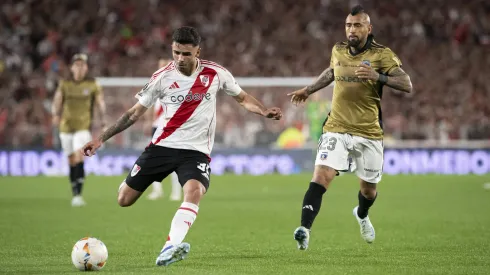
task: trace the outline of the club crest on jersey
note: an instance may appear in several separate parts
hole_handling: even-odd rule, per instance
[[[84,95],[89,95],[90,92],[89,89],[84,89],[83,92]]]
[[[320,154],[320,159],[322,160],[326,160],[328,156],[328,152],[322,152],[321,156]]]
[[[131,177],[134,177],[141,169],[142,168],[138,165],[136,164],[135,163],[131,172]]]
[[[205,75],[201,75],[200,78],[200,80],[203,86],[206,87],[209,85],[209,76]]]
[[[371,64],[369,60],[364,60],[363,59],[362,64],[368,65],[366,66],[371,66]]]

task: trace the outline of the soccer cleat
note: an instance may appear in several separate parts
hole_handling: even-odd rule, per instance
[[[357,205],[353,210],[353,214],[356,218],[360,226],[361,237],[368,243],[372,243],[375,239],[375,230],[368,216],[367,216],[363,219],[359,218],[357,213],[358,209]]]
[[[186,243],[182,243],[178,245],[171,245],[166,247],[161,251],[156,260],[156,265],[161,266],[167,266],[175,262],[181,261],[181,260],[185,259],[190,250],[190,244]]]
[[[86,204],[82,197],[80,196],[74,196],[72,199],[71,203],[72,207],[81,207],[86,205]]]
[[[297,242],[298,249],[302,250],[306,250],[308,247],[310,235],[310,230],[302,226],[299,226],[294,232],[294,238]]]
[[[153,190],[148,196],[147,198],[150,200],[156,200],[162,197],[163,195],[163,191],[157,191]]]

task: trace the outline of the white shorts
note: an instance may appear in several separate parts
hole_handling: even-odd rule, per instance
[[[377,183],[381,181],[383,164],[383,140],[373,140],[361,137],[343,133],[337,133],[327,132],[322,135],[319,141],[317,156],[315,161],[315,165],[322,165],[330,167],[338,171],[351,172],[355,171],[357,176],[364,181],[371,183]]]
[[[74,133],[60,133],[60,139],[62,148],[64,153],[68,156],[72,154],[76,151],[79,150],[87,143],[92,139],[91,133],[87,130],[81,130],[83,131],[78,131]]]

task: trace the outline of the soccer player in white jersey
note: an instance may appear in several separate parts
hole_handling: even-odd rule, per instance
[[[131,126],[159,99],[164,109],[164,121],[158,128],[151,142],[135,163],[126,179],[119,188],[118,199],[119,206],[126,207],[132,205],[152,182],[161,180],[175,171],[183,188],[184,200],[173,218],[167,240],[156,260],[156,264],[165,266],[185,258],[190,249],[190,244],[182,242],[196,218],[199,210],[199,202],[208,189],[210,180],[210,155],[214,141],[216,122],[216,100],[218,92],[226,92],[248,111],[276,120],[281,119],[282,115],[280,108],[266,108],[252,96],[241,89],[230,72],[216,63],[199,59],[201,37],[193,27],[181,27],[172,34],[172,41],[173,62],[155,72],[142,90],[136,95],[138,102],[121,116],[116,123],[98,137],[85,145],[82,149],[85,156],[92,156],[101,145],[110,138]]]
[[[153,136],[157,129],[160,124],[164,123],[164,118],[163,107],[161,103],[157,100],[154,105],[153,112],[148,112],[145,114],[148,125],[144,127],[146,128],[151,129],[151,135]],[[169,197],[170,201],[180,201],[182,194],[182,189],[175,171],[170,174],[171,186],[171,193]],[[163,192],[162,183],[159,181],[154,181],[152,184],[152,192],[148,195],[148,199],[152,200],[156,200],[163,197]],[[169,59],[160,58],[158,62],[158,68],[162,68],[173,61]]]

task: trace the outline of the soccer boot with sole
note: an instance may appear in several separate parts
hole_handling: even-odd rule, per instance
[[[357,205],[353,210],[353,214],[358,222],[360,226],[360,230],[361,236],[367,243],[372,243],[375,239],[375,230],[368,216],[367,216],[363,219],[359,218],[357,213],[358,209]]]
[[[167,266],[171,264],[182,260],[185,259],[190,250],[190,244],[186,243],[180,243],[182,244],[175,245],[171,245],[166,247],[161,251],[156,260],[156,264],[159,266]]]

